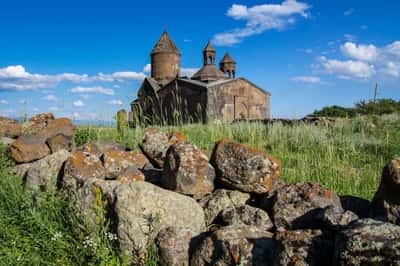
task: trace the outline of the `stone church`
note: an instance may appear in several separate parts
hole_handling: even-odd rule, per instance
[[[206,122],[214,120],[221,120],[229,122],[236,120],[245,120],[266,119],[270,118],[270,98],[271,94],[243,77],[236,77],[237,70],[235,61],[227,52],[219,63],[219,69],[216,65],[216,50],[209,41],[203,51],[203,66],[192,77],[180,76],[180,62],[181,54],[175,43],[165,30],[151,52],[151,77],[145,78],[138,91],[138,98],[131,103],[131,111],[128,115],[130,125],[134,126],[139,122],[149,124],[158,124],[162,123],[173,124],[180,122]]]

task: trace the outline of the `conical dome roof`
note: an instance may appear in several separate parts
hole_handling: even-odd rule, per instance
[[[205,48],[204,47],[204,51],[214,51],[215,53],[216,49],[212,46],[211,40],[210,42],[209,40]]]
[[[177,47],[175,43],[168,33],[167,31],[164,31],[159,40],[154,47],[152,51],[152,53],[165,52],[170,52],[179,53],[179,49]]]
[[[232,58],[228,52],[224,55],[224,56],[222,60],[221,59],[221,63],[236,63],[234,59]]]

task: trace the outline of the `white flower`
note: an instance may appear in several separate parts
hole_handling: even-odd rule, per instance
[[[110,232],[107,232],[106,234],[108,239],[111,241],[117,240],[118,239],[117,235]]]
[[[57,232],[52,236],[51,240],[54,241],[58,240],[57,239],[62,237],[62,233],[61,232]]]

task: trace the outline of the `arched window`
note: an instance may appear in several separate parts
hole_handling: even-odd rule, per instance
[[[213,57],[211,56],[209,56],[209,64],[213,64]]]
[[[232,71],[232,77],[234,80],[235,76],[235,71]]]

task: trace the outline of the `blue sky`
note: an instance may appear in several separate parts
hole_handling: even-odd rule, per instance
[[[271,93],[272,116],[277,117],[301,117],[323,106],[336,104],[350,106],[359,101],[372,98],[375,82],[379,84],[379,97],[389,97],[400,101],[400,38],[399,1],[317,1],[295,0],[233,1],[212,1],[204,0],[196,3],[175,1],[153,1],[139,4],[132,1],[1,1],[0,9],[0,115],[18,116],[26,111],[30,114],[52,111],[58,116],[67,116],[78,120],[82,119],[109,120],[115,112],[122,107],[128,109],[131,101],[136,98],[136,93],[142,79],[149,74],[147,65],[150,61],[150,51],[164,29],[168,31],[182,52],[182,68],[185,73],[191,73],[202,65],[202,50],[209,38],[215,44],[219,60],[227,50],[237,60],[237,75],[248,78]]]

